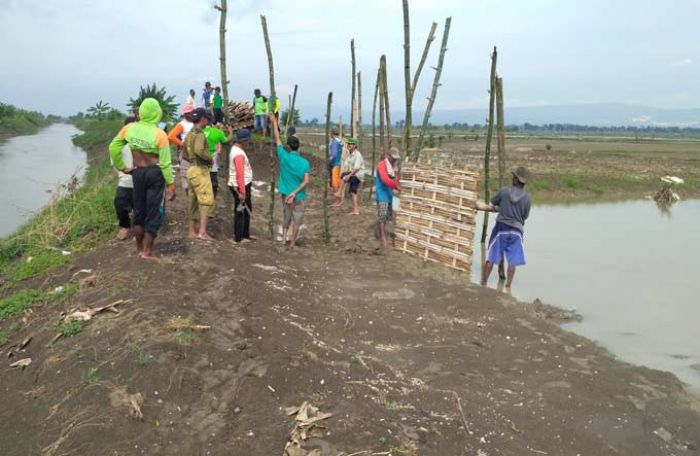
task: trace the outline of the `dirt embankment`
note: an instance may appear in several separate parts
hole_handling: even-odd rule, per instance
[[[78,259],[73,267],[49,279],[48,287],[89,277],[65,308],[92,308],[123,300],[117,313],[99,313],[76,335],[53,341],[61,308],[46,306],[35,309],[13,341],[33,337],[22,351],[7,347],[0,356],[7,365],[0,369],[0,439],[3,455],[133,454],[164,455],[280,455],[298,427],[286,408],[307,402],[332,415],[309,426],[302,450],[289,450],[290,455],[664,455],[700,454],[700,406],[672,375],[618,362],[588,340],[561,330],[540,307],[519,303],[502,294],[468,284],[468,278],[396,253],[376,251],[370,233],[373,210],[369,205],[361,217],[338,213],[332,214],[334,241],[330,248],[322,247],[318,239],[320,189],[312,190],[305,241],[297,251],[263,240],[242,247],[224,239],[231,230],[221,203],[213,231],[220,240],[210,245],[186,240],[182,200],[168,207],[168,225],[157,246],[165,261],[155,264],[137,260],[131,244],[111,243]],[[255,202],[254,230],[264,238],[266,200],[263,196]],[[258,178],[265,179],[267,153],[250,154]],[[31,356],[32,364],[23,370],[7,368],[12,361]]]

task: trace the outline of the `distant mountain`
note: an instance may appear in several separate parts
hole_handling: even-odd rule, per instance
[[[663,126],[700,127],[700,109],[666,109],[614,103],[607,104],[586,104],[556,105],[525,107],[505,107],[505,123],[521,125],[527,123],[538,125],[564,123],[595,126]],[[486,107],[482,109],[454,110],[435,111],[431,117],[431,122],[435,125],[457,122],[480,123],[485,123],[488,113]],[[422,112],[419,117],[414,114],[414,118],[422,118]]]

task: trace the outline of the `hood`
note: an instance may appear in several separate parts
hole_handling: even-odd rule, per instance
[[[509,195],[511,202],[516,203],[517,203],[522,199],[525,197],[526,193],[523,189],[519,187],[514,186],[509,188]]]
[[[139,120],[144,123],[155,126],[161,119],[162,115],[162,110],[157,100],[153,98],[144,99],[139,108]]]

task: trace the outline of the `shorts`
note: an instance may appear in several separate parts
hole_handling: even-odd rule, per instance
[[[218,172],[216,171],[210,171],[210,177],[212,185],[214,196],[216,196],[219,187],[218,178]]]
[[[152,166],[135,168],[132,173],[133,179],[133,226],[143,226],[145,232],[155,238],[162,223],[163,217],[163,201],[165,189],[165,181],[160,168],[157,164]]]
[[[212,211],[214,203],[214,198],[210,175],[207,167],[203,166],[193,166],[188,167],[187,175],[190,189],[188,196],[188,215],[190,220],[196,220],[201,216],[208,216]]]
[[[214,122],[215,124],[222,123],[224,119],[223,109],[219,108],[214,108],[213,110],[214,118]]]
[[[254,129],[257,130],[262,130],[266,128],[267,126],[267,120],[266,115],[262,114],[264,115],[255,115],[254,122]]]
[[[360,179],[355,176],[351,176],[348,183],[349,183],[349,192],[352,194],[357,194],[361,183]]]
[[[303,223],[305,207],[305,203],[304,200],[295,199],[293,203],[287,204],[285,200],[286,199],[285,195],[282,195],[283,207],[283,228],[288,229],[291,223],[293,223],[297,226],[301,226]]]
[[[337,190],[340,188],[340,166],[331,166],[329,167],[330,171],[330,183],[332,189]]]
[[[379,223],[385,223],[391,220],[393,213],[391,202],[387,202],[377,201],[377,216]]]
[[[526,264],[523,246],[523,240],[522,233],[515,229],[509,228],[505,225],[497,223],[493,230],[489,241],[488,256],[488,261],[492,264],[498,264],[503,260],[504,256],[509,266],[521,266]]]

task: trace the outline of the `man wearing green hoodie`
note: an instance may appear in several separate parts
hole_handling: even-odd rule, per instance
[[[117,170],[133,176],[133,188],[134,205],[133,230],[135,235],[139,256],[144,259],[156,259],[153,255],[153,244],[163,219],[162,210],[163,196],[167,186],[168,201],[175,200],[175,188],[169,143],[166,133],[156,126],[163,115],[158,101],[152,98],[146,98],[139,107],[139,121],[124,126],[110,144],[109,151],[114,166]],[[130,147],[133,157],[133,168],[127,168],[121,155],[121,150],[126,144]]]

